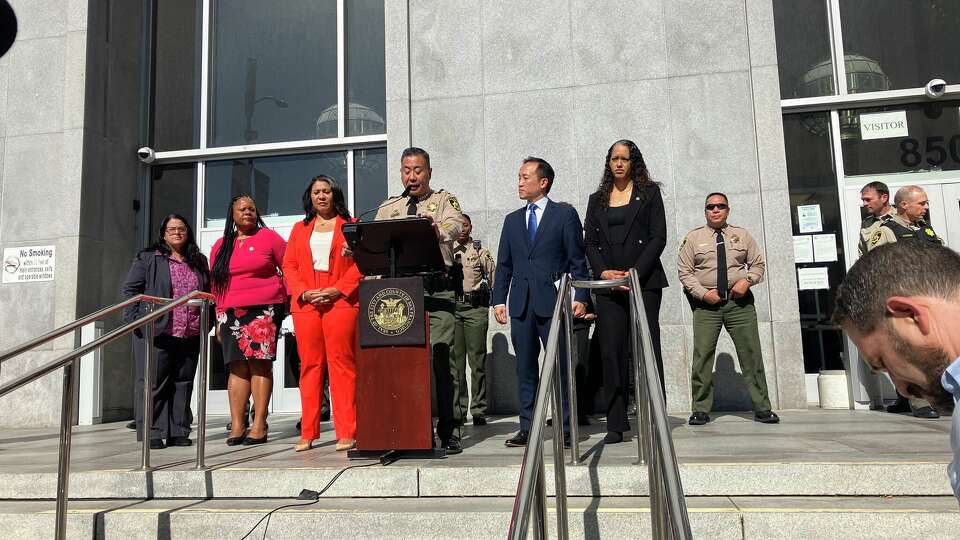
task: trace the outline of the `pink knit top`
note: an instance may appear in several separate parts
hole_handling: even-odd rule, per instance
[[[285,302],[287,293],[279,269],[282,265],[286,244],[285,240],[272,229],[260,228],[255,234],[241,242],[236,240],[229,265],[231,277],[227,290],[223,293],[217,295],[217,311],[227,308]],[[223,242],[222,236],[212,247],[210,260],[211,270]]]

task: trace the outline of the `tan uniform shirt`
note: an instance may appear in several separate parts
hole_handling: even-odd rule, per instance
[[[453,265],[453,244],[459,236],[463,223],[462,212],[457,198],[444,190],[432,191],[417,202],[417,215],[430,215],[439,226],[440,232],[439,245],[445,264],[449,267]],[[409,198],[398,198],[393,201],[386,203],[376,214],[375,220],[399,219],[409,217],[407,213],[407,206]]]
[[[717,254],[715,230],[706,225],[688,232],[682,243],[678,255],[678,268],[680,280],[686,290],[700,301],[709,290],[717,288]],[[753,284],[759,283],[763,277],[765,269],[765,263],[759,246],[747,230],[727,224],[722,228],[727,264],[728,289],[732,286],[741,279],[746,279]]]
[[[868,251],[872,250],[881,245],[896,242],[897,240],[896,234],[889,227],[879,226],[873,233],[870,239],[867,247]],[[942,239],[933,232],[932,228],[930,228],[922,218],[916,223],[911,223],[899,214],[895,214],[891,220],[913,231],[918,231],[918,234],[933,234],[942,245]]]
[[[476,246],[479,242],[470,241],[466,244],[454,243],[454,257],[460,254],[460,260],[463,270],[463,291],[467,293],[479,290],[482,280],[486,278],[489,290],[493,290],[495,264],[492,256],[488,249],[481,247],[478,250]]]
[[[871,215],[866,217],[861,223],[860,238],[858,244],[859,257],[869,251],[868,244],[878,228],[882,226],[883,222],[888,219],[892,219],[896,214],[895,210],[891,207],[888,207],[888,211],[879,217]]]

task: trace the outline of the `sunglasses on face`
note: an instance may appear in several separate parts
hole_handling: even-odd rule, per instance
[[[713,210],[715,209],[724,210],[728,209],[728,205],[724,203],[719,203],[715,204],[707,204],[705,207],[706,210]]]

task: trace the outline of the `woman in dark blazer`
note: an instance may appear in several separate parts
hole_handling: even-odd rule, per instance
[[[594,275],[600,279],[616,279],[627,275],[630,267],[637,270],[658,371],[663,389],[663,366],[660,347],[659,318],[662,290],[669,285],[659,258],[666,244],[666,226],[664,208],[659,186],[651,180],[641,152],[631,140],[621,140],[614,143],[608,151],[602,180],[598,189],[589,199],[584,226],[586,255]],[[596,296],[597,328],[603,366],[603,382],[607,413],[607,433],[604,443],[617,443],[623,440],[623,432],[631,430],[627,416],[630,343],[628,289],[624,287],[618,290],[598,292]]]
[[[154,405],[150,448],[159,449],[168,446],[190,446],[190,427],[193,418],[190,404],[201,339],[198,307],[181,306],[155,321],[155,371],[152,378]],[[200,251],[195,241],[193,232],[185,217],[172,213],[164,218],[159,229],[159,237],[153,245],[137,254],[133,261],[122,289],[122,297],[126,299],[141,294],[167,298],[180,297],[195,290],[209,292],[210,285],[207,259]],[[138,440],[142,440],[143,402],[143,387],[145,366],[144,333],[139,328],[134,335],[134,349],[136,369],[135,394],[135,415]],[[131,322],[148,313],[148,303],[142,302],[127,307],[123,314],[124,322]]]

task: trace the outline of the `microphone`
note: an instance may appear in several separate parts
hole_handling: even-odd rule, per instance
[[[360,221],[362,217],[363,217],[373,212],[377,211],[397,199],[401,199],[409,196],[411,189],[411,185],[408,184],[399,196],[393,196],[389,198],[385,202],[378,206],[371,209],[367,210],[357,216],[356,220]]]

